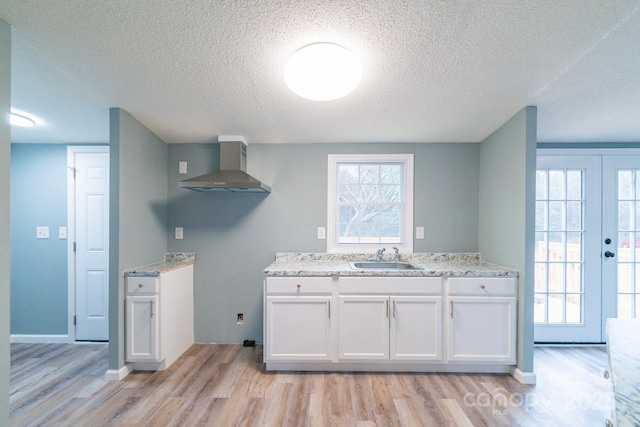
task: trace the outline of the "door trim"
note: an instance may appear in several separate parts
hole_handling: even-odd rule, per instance
[[[78,153],[110,153],[109,145],[102,145],[98,146],[67,146],[67,249],[68,303],[68,343],[76,343],[76,330],[74,322],[76,311],[76,264],[74,247],[74,243],[76,239],[75,218],[75,180],[74,176],[75,172],[75,155]]]

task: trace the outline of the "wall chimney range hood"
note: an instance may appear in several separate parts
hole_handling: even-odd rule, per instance
[[[246,173],[246,155],[247,143],[243,136],[237,135],[228,136],[222,135],[217,138],[220,145],[220,170],[203,175],[181,181],[178,183],[178,187],[203,192],[215,191],[222,192],[263,193],[271,193],[271,188]]]

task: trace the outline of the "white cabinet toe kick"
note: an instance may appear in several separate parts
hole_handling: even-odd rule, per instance
[[[516,362],[516,333],[517,279],[513,277],[369,277],[296,277],[266,276],[264,282],[264,360],[267,370],[417,372],[451,372],[512,373]]]

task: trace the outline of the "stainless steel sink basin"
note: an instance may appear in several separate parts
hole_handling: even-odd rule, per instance
[[[412,264],[404,262],[391,262],[383,261],[379,262],[375,261],[351,261],[349,263],[352,269],[361,270],[422,270],[421,268]]]

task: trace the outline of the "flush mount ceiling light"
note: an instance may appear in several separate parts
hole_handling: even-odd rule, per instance
[[[325,101],[337,99],[345,96],[354,90],[359,84],[361,77],[361,65],[352,52],[341,46],[330,43],[315,43],[306,46],[295,52],[287,61],[284,71],[285,82],[292,91],[303,98],[319,101]]]
[[[34,127],[36,124],[34,120],[28,117],[22,113],[18,113],[11,110],[9,117],[9,121],[11,125],[22,127]]]

